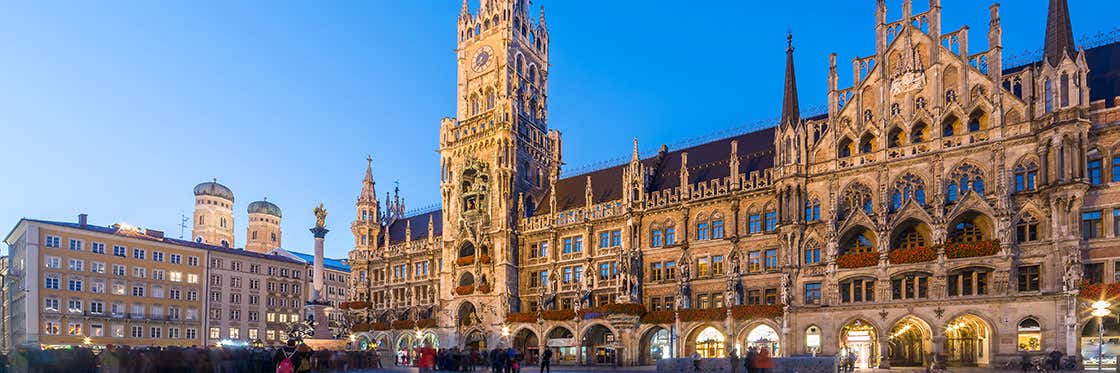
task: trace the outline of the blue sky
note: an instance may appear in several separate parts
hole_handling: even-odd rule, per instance
[[[289,2],[241,1],[122,1],[8,2],[0,14],[0,130],[5,139],[1,156],[6,181],[0,184],[0,225],[7,231],[22,217],[71,221],[84,211],[94,224],[128,223],[179,234],[179,214],[191,215],[194,184],[215,178],[235,191],[237,245],[245,243],[246,204],[266,196],[283,209],[284,247],[305,251],[311,247],[312,208],[322,201],[330,211],[327,255],[343,258],[352,241],[348,228],[368,153],[372,155],[380,194],[398,181],[411,209],[438,202],[438,119],[454,115],[456,0]],[[825,102],[828,53],[839,53],[841,86],[850,85],[850,59],[873,54],[875,1],[718,1],[694,2],[635,0],[618,1],[534,0],[545,5],[551,35],[550,124],[563,132],[565,163],[572,169],[628,155],[632,137],[639,137],[644,151],[775,117],[780,108],[786,30],[793,30],[802,109]],[[1047,0],[1015,0],[1001,6],[1005,50],[1011,55],[1042,47]],[[968,24],[973,53],[987,48],[988,2],[944,0],[943,30],[949,31]],[[1111,0],[1074,0],[1070,2],[1076,37],[1117,28]],[[899,17],[901,0],[888,0],[891,21]],[[927,10],[926,1],[915,1],[915,13]]]

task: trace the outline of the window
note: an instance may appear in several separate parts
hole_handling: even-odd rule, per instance
[[[862,210],[868,215],[873,214],[873,208],[871,195],[871,189],[865,185],[858,183],[854,183],[845,190],[840,199],[840,208],[839,215],[841,220],[851,216],[855,211]]]
[[[604,231],[599,233],[599,237],[598,248],[603,249],[609,247],[609,239],[610,233],[606,231]]]
[[[748,217],[748,234],[756,234],[761,232],[761,214],[750,214]]]
[[[819,246],[814,242],[807,245],[804,251],[804,264],[810,265],[817,264],[821,262],[821,250]]]
[[[1038,231],[1038,219],[1034,217],[1030,212],[1025,212],[1017,223],[1016,226],[1016,241],[1021,243],[1037,241],[1039,236]]]
[[[187,274],[187,283],[197,284],[199,281],[198,275],[196,274]]]
[[[1018,351],[1041,351],[1041,328],[1039,322],[1033,318],[1027,318],[1018,323],[1017,334],[1017,347]]]
[[[44,298],[44,311],[53,312],[60,312],[60,300],[57,298]]]
[[[133,325],[130,329],[130,334],[131,338],[143,338],[143,327],[138,325]]]
[[[663,232],[659,229],[653,229],[651,232],[651,247],[661,247],[663,244]]]
[[[73,277],[68,280],[68,288],[70,291],[79,292],[83,291],[83,282],[82,278],[78,277]]]
[[[169,273],[169,280],[173,282],[181,282],[182,280],[182,273],[177,271],[173,271]]]
[[[665,244],[668,245],[674,245],[675,243],[675,228],[671,227],[665,229]]]
[[[132,286],[132,296],[137,297],[143,297],[145,292],[145,287],[142,285],[136,285]]]
[[[663,263],[659,262],[651,263],[650,279],[652,283],[653,282],[661,281],[663,278]]]
[[[126,255],[126,248],[123,246],[114,245],[113,248],[113,255],[116,256],[121,257],[125,257]]]
[[[818,281],[813,283],[806,283],[804,287],[805,291],[804,302],[808,305],[819,305],[821,302],[821,285]]]
[[[105,244],[103,243],[97,242],[93,242],[91,245],[91,252],[97,254],[105,254]]]
[[[970,268],[953,272],[947,277],[947,288],[949,297],[960,296],[985,295],[988,291],[988,282],[991,270],[983,269]]]
[[[1014,175],[1014,184],[1015,192],[1021,192],[1035,190],[1037,181],[1038,165],[1032,160],[1020,165],[1019,163],[1013,171]]]
[[[1102,213],[1099,211],[1082,212],[1082,234],[1084,239],[1093,239],[1102,237]]]
[[[697,259],[696,269],[697,277],[707,277],[710,273],[710,257],[702,257]]]
[[[198,266],[199,264],[199,259],[200,258],[196,257],[191,256],[193,257],[188,257],[188,265],[191,266]]]
[[[1092,284],[1099,284],[1103,283],[1104,271],[1104,263],[1084,263],[1083,266],[1084,280]]]
[[[164,280],[165,278],[165,273],[167,273],[163,270],[157,269],[153,269],[151,278],[157,280]]]
[[[133,270],[133,277],[140,278],[145,278],[146,276],[146,269],[141,267],[134,267]]]
[[[721,220],[713,220],[711,223],[711,239],[720,239],[724,238],[724,222],[721,218]]]
[[[1112,159],[1111,176],[1111,182],[1120,182],[1120,155],[1114,155]],[[1120,149],[1116,149],[1118,150],[1114,150],[1114,153],[1120,153]]]
[[[696,240],[705,240],[709,239],[709,226],[708,222],[701,222],[696,225],[697,235]]]
[[[675,261],[666,261],[665,264],[665,280],[672,280],[676,278],[676,265]]]
[[[152,253],[152,260],[156,262],[163,262],[164,260],[164,252],[154,251]]]
[[[182,256],[179,254],[175,254],[173,253],[169,255],[169,263],[174,264],[181,264],[182,260]]]
[[[767,249],[764,253],[765,262],[764,263],[766,270],[777,269],[778,267],[778,260],[777,249]]]
[[[724,257],[721,255],[716,255],[711,258],[711,271],[713,275],[722,275],[724,272],[724,267],[723,265],[724,261]]]
[[[106,272],[106,264],[101,262],[91,262],[91,273],[105,274]]]
[[[212,339],[220,339],[220,328],[215,327],[211,327],[209,330],[209,338]]]
[[[621,242],[622,232],[621,230],[614,230],[610,232],[610,246],[613,247],[619,247],[621,246]]]
[[[1102,159],[1097,158],[1088,160],[1087,165],[1087,174],[1088,180],[1091,185],[1098,185],[1102,183]]]
[[[752,251],[748,253],[747,270],[749,272],[757,272],[761,270],[761,251]]]
[[[133,251],[133,258],[135,259],[144,260],[146,256],[146,251],[143,249],[134,248]]]
[[[841,303],[846,303],[869,302],[874,301],[874,287],[875,279],[870,279],[859,278],[855,279],[843,281],[839,283]]]
[[[599,263],[599,280],[608,280],[613,279],[617,277],[617,273],[616,262],[610,262]]]
[[[114,264],[112,267],[112,273],[116,276],[125,276],[127,271],[125,267],[127,266]]]
[[[60,334],[60,323],[57,321],[46,321],[44,325],[44,333],[50,335],[56,335]]]
[[[811,222],[820,221],[820,204],[819,200],[815,199],[811,199],[806,202],[805,211],[805,217],[806,221]]]
[[[571,237],[563,238],[563,254],[569,254],[578,253],[582,252],[582,236],[575,236]]]
[[[44,264],[46,268],[57,269],[61,269],[61,259],[62,258],[58,257],[49,256],[45,258],[45,264]]]
[[[774,231],[777,226],[777,216],[775,211],[770,211],[765,213],[765,230],[768,232]]]
[[[60,246],[60,242],[61,238],[57,236],[47,235],[45,239],[44,245],[47,247],[54,248],[59,248]]]
[[[971,191],[981,195],[984,194],[984,183],[981,170],[977,167],[971,164],[966,163],[961,165],[951,173],[948,182],[946,199],[947,203],[953,203],[957,201],[966,194]]]
[[[94,337],[104,337],[104,325],[99,323],[90,323],[90,329],[89,336]]]
[[[75,251],[82,251],[83,249],[83,242],[82,240],[74,239],[70,239],[69,242],[69,249]]]
[[[925,205],[924,181],[917,176],[907,173],[902,176],[895,182],[891,196],[891,211],[898,211],[909,201],[913,201],[921,206]]]
[[[1113,210],[1113,233],[1114,237],[1120,237],[1120,208],[1118,208]]]
[[[1018,291],[1024,292],[1029,291],[1040,291],[1040,265],[1031,265],[1029,266],[1022,266],[1018,267],[1017,285]]]
[[[909,273],[892,279],[892,299],[896,300],[911,299],[924,299],[928,297],[929,275],[924,273]]]

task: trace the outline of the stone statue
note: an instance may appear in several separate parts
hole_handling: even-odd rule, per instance
[[[320,205],[313,210],[316,217],[316,227],[321,228],[325,228],[325,220],[327,215],[327,211],[321,202]]]
[[[780,304],[786,305],[790,305],[792,301],[792,283],[790,274],[788,272],[784,272],[781,276],[780,283]]]
[[[1082,275],[1079,265],[1074,257],[1072,255],[1067,256],[1066,265],[1066,270],[1063,276],[1063,291],[1070,293],[1074,293],[1079,290],[1079,286],[1081,281]]]
[[[737,294],[737,284],[738,276],[728,276],[727,284],[724,297],[725,307],[729,308],[737,304],[738,299]]]
[[[728,264],[729,262],[729,273],[733,276],[737,277],[742,274],[741,269],[741,257],[738,249],[733,248],[728,255],[729,257]]]

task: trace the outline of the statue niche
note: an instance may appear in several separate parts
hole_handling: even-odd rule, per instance
[[[460,193],[462,213],[464,217],[472,220],[487,216],[489,200],[489,178],[488,167],[485,163],[475,159],[471,159],[467,161],[461,174]]]

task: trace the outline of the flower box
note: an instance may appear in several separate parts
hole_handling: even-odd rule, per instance
[[[750,305],[741,305],[731,307],[731,313],[733,318],[737,320],[745,320],[769,318],[773,318],[780,317],[783,313],[783,307],[780,305],[761,305],[754,304]]]
[[[937,251],[930,247],[916,247],[914,248],[897,248],[888,253],[888,259],[891,264],[899,264],[918,263],[932,261],[937,258]]]
[[[665,310],[663,311],[651,311],[643,315],[641,319],[642,323],[653,324],[665,324],[674,322],[674,315],[673,311],[669,310]]]
[[[488,255],[481,255],[479,258],[479,262],[482,264],[491,264],[492,262],[492,258]]]
[[[435,319],[423,319],[425,320],[420,320],[415,322],[416,327],[423,329],[427,329],[436,327],[437,324]]]
[[[521,312],[519,313],[507,313],[506,317],[506,321],[510,323],[535,323],[537,320],[537,316],[536,312]]]
[[[472,254],[471,256],[467,256],[461,257],[456,259],[455,264],[459,266],[465,266],[474,264],[475,260],[475,258]]]
[[[456,294],[461,295],[469,295],[474,293],[475,287],[472,285],[467,285],[463,286],[460,286],[455,288],[455,290]]]
[[[391,324],[392,329],[413,329],[415,326],[415,322],[411,320],[393,320]]]
[[[1106,300],[1113,300],[1120,297],[1120,283],[1109,283],[1093,284],[1083,280],[1080,287],[1079,297],[1089,301]]]
[[[999,252],[999,240],[987,240],[985,241],[953,243],[949,243],[944,246],[946,256],[951,259],[978,257],[994,255]]]
[[[860,268],[878,265],[879,261],[879,253],[875,252],[868,252],[866,253],[853,253],[841,255],[836,258],[837,265],[841,268]]]
[[[370,328],[371,330],[382,331],[389,330],[390,328],[390,324],[386,322],[376,322],[371,324]]]
[[[678,311],[680,320],[684,322],[703,321],[721,321],[726,319],[727,315],[727,309],[722,307],[717,308],[703,309],[687,309]]]
[[[480,284],[477,289],[481,293],[489,293],[491,289],[491,287],[487,284]]]
[[[372,329],[372,325],[367,323],[358,323],[360,324],[355,324],[351,329],[352,332],[366,332],[371,330]]]
[[[571,310],[546,310],[542,312],[541,318],[545,320],[557,321],[573,320],[576,316],[575,312]]]

